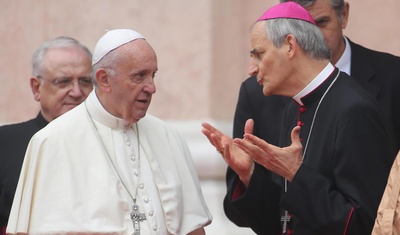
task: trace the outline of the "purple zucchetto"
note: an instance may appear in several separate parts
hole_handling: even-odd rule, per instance
[[[111,51],[127,43],[137,39],[144,39],[144,37],[136,31],[128,29],[115,29],[109,31],[100,38],[95,47],[92,58],[92,65],[94,65],[98,62],[107,54]]]
[[[289,2],[281,3],[274,6],[270,8],[265,12],[263,14],[257,21],[282,18],[294,19],[298,19],[306,21],[315,25],[317,25],[316,24],[311,16],[308,11],[298,4],[294,2],[290,1]]]

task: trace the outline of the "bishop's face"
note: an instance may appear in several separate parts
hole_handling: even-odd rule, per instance
[[[157,70],[157,60],[155,52],[145,40],[141,39],[138,39],[124,45],[120,49],[120,53],[123,55],[115,67],[116,75],[109,79],[110,89],[110,94],[109,98],[113,101],[108,104],[108,111],[115,116],[123,119],[131,123],[135,123],[145,116],[151,101],[152,95],[157,91],[154,82],[154,77]]]
[[[256,76],[259,84],[263,86],[263,91],[264,95],[285,95],[285,90],[288,87],[284,84],[287,77],[289,62],[287,54],[288,49],[286,44],[279,48],[275,47],[272,41],[267,37],[267,33],[265,27],[267,22],[263,21],[258,21],[253,27],[251,33],[251,59],[249,67],[249,76]]]

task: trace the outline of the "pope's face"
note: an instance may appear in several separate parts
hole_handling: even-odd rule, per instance
[[[157,91],[154,82],[154,77],[157,70],[157,60],[155,52],[145,40],[141,39],[137,39],[122,46],[119,51],[123,55],[115,67],[116,72],[116,76],[109,79],[111,93],[110,96],[112,100],[108,108],[108,111],[115,116],[123,119],[131,123],[135,123],[145,116],[153,95]]]
[[[259,84],[263,86],[263,91],[264,95],[284,95],[286,87],[284,83],[287,78],[290,71],[290,65],[287,54],[288,49],[286,44],[279,48],[275,47],[272,41],[267,37],[267,33],[265,28],[266,24],[265,21],[258,21],[253,27],[251,33],[251,52],[250,50],[251,57],[249,69],[249,76],[256,76]]]

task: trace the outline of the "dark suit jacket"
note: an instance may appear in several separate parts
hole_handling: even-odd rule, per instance
[[[368,49],[354,43],[349,40],[352,52],[351,65],[351,72],[352,78],[356,80],[360,86],[372,94],[378,101],[387,115],[392,124],[396,139],[397,149],[400,145],[400,94],[396,91],[400,91],[400,58],[389,54],[375,51]],[[256,77],[251,77],[242,83],[240,90],[235,114],[233,132],[233,137],[242,138],[244,130],[244,123],[249,118],[253,118],[255,122],[254,134],[262,138],[272,144],[277,145],[279,138],[280,122],[286,105],[291,102],[291,98],[285,97],[267,97],[262,94],[262,88],[256,81]],[[227,193],[224,200],[224,207],[225,213],[230,220],[239,226],[252,228],[255,231],[265,231],[268,219],[265,216],[265,211],[278,205],[269,205],[269,208],[264,208],[257,205],[257,203],[253,204],[240,203],[242,200],[232,201],[233,192],[237,186],[238,178],[237,174],[228,168],[226,176],[227,189]],[[250,183],[257,185],[256,187],[277,187],[272,185],[262,178],[270,177],[271,173],[260,166],[256,164],[255,172]],[[269,231],[273,234],[280,232],[280,228],[271,226]],[[268,197],[279,197],[272,189]],[[251,195],[250,189],[246,189],[249,191],[243,197]]]
[[[26,149],[31,138],[35,133],[47,125],[47,122],[39,112],[36,118],[22,123],[1,126],[0,129],[0,227],[6,226],[8,221],[10,211],[19,177],[20,172],[25,154]]]
[[[361,87],[362,87],[374,96],[380,104],[390,120],[395,136],[397,149],[400,149],[400,57],[385,53],[374,51],[353,43],[349,39],[352,53],[351,62],[351,77],[355,79]]]

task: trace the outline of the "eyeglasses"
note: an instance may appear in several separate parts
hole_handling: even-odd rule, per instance
[[[73,78],[69,77],[63,77],[57,78],[53,80],[45,78],[42,76],[38,75],[37,78],[46,80],[47,81],[51,83],[56,87],[60,89],[72,89],[73,87],[74,82]],[[78,84],[81,90],[90,90],[93,88],[92,79],[89,77],[83,77],[78,79]]]

